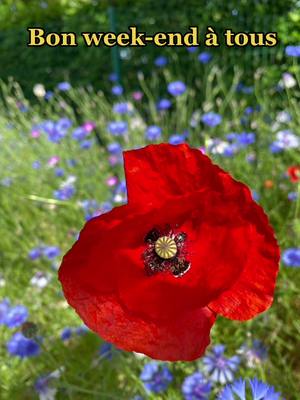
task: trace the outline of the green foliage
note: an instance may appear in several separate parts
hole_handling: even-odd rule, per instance
[[[32,95],[32,87],[37,82],[45,83],[50,90],[60,81],[69,80],[75,85],[83,85],[92,84],[99,88],[107,78],[108,65],[112,71],[111,58],[111,48],[86,48],[80,39],[80,31],[109,31],[108,7],[113,3],[100,1],[65,1],[61,0],[41,1],[37,0],[27,1],[9,1],[0,3],[0,53],[2,61],[0,65],[0,77],[5,80],[12,76],[21,84],[27,95]],[[129,25],[137,25],[140,30],[152,33],[158,31],[186,31],[190,25],[199,26],[202,35],[210,24],[221,34],[224,29],[230,27],[235,31],[280,31],[280,44],[274,48],[235,48],[229,49],[224,46],[214,49],[210,49],[221,64],[226,64],[230,70],[236,65],[247,67],[247,71],[252,71],[258,66],[276,64],[279,69],[283,61],[283,46],[290,43],[297,43],[298,37],[299,8],[297,8],[294,1],[232,1],[226,2],[219,0],[213,2],[177,0],[155,2],[146,0],[138,1],[115,1],[115,12],[119,31],[126,31]],[[146,49],[124,49],[120,51],[123,74],[133,86],[135,78],[131,72],[138,69],[143,71],[146,76],[150,76],[153,66],[153,60],[157,55],[164,54],[171,58],[175,55],[182,58],[187,49],[161,49],[148,45]],[[42,26],[48,32],[76,32],[79,38],[79,46],[75,48],[27,48],[28,36],[27,26]],[[189,67],[188,62],[181,62],[182,73]],[[203,45],[200,50],[207,50]]]

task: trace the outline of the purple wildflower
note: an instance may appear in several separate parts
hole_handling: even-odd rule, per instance
[[[155,361],[153,361],[144,365],[144,367],[140,375],[140,378],[144,384],[145,388],[148,392],[159,393],[165,391],[173,379],[173,376],[166,364],[161,364]]]
[[[7,349],[10,354],[13,355],[17,356],[21,358],[32,357],[39,355],[40,351],[40,347],[38,343],[32,339],[29,339],[23,336],[24,335],[20,332],[16,332],[7,343]]]
[[[204,400],[209,399],[209,397],[211,390],[211,386],[210,384],[203,375],[199,372],[196,372],[191,375],[186,377],[183,383],[182,388],[182,392],[185,400]]]
[[[183,94],[186,90],[186,85],[181,81],[176,81],[169,83],[167,88],[169,93],[174,96],[179,96]]]
[[[214,127],[220,124],[222,120],[222,119],[221,115],[213,112],[209,112],[205,114],[204,113],[201,119],[204,124],[210,127]]]

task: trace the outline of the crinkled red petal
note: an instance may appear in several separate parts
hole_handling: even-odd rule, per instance
[[[81,287],[78,287],[76,283],[69,282],[64,285],[64,293],[70,305],[74,308],[85,323],[89,328],[97,333],[105,340],[114,344],[119,348],[128,351],[133,351],[144,354],[155,359],[170,361],[191,361],[201,356],[210,342],[210,330],[215,320],[215,315],[207,308],[203,308],[185,313],[182,315],[178,314],[176,318],[163,322],[156,323],[148,320],[139,318],[123,307],[117,298],[113,295],[94,296],[83,292]]]
[[[276,279],[278,272],[280,255],[278,246],[273,231],[268,222],[268,219],[260,206],[254,203],[249,210],[249,218],[252,222],[250,236],[244,240],[249,240],[249,244],[248,249],[245,255],[245,262],[243,266],[242,271],[235,283],[229,289],[224,291],[218,298],[210,303],[209,307],[217,313],[228,318],[238,320],[246,320],[250,319],[269,308],[273,301]]]
[[[128,202],[132,204],[158,204],[176,196],[184,196],[188,194],[203,190],[216,190],[222,186],[222,176],[224,173],[218,166],[214,165],[208,157],[202,154],[199,150],[190,148],[187,144],[176,145],[164,144],[150,145],[138,150],[132,150],[124,152],[124,163],[126,180],[128,197]]]

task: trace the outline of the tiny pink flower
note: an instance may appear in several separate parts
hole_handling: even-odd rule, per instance
[[[37,138],[42,134],[37,130],[32,130],[31,135],[33,138]]]
[[[51,167],[55,166],[59,161],[61,159],[57,156],[52,156],[48,161],[48,165]]]
[[[111,187],[112,186],[116,185],[118,181],[118,178],[114,176],[110,177],[106,180],[107,185]]]
[[[140,91],[136,91],[132,93],[132,96],[135,101],[140,101],[143,97],[143,93]]]
[[[91,121],[88,121],[84,123],[83,126],[84,130],[88,133],[92,132],[95,129],[96,125],[95,123]]]
[[[115,165],[119,164],[120,159],[119,157],[115,155],[111,155],[109,158],[109,163],[111,166],[115,166]]]

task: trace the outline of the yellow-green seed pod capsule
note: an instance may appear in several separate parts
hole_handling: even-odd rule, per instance
[[[177,247],[174,239],[171,238],[167,236],[161,236],[155,243],[155,251],[159,257],[163,258],[164,259],[169,259],[175,256],[177,252]]]

